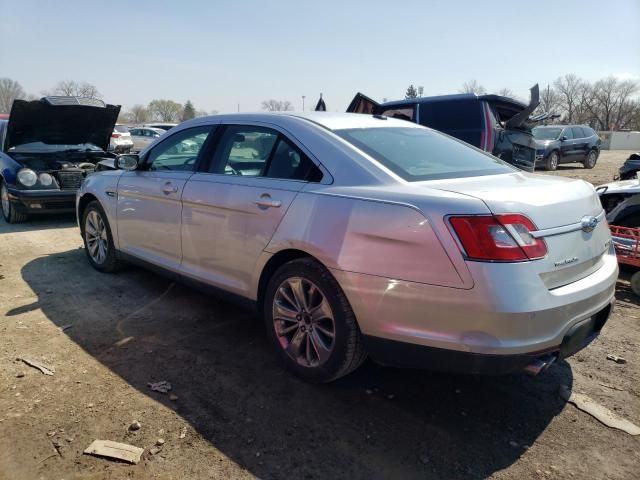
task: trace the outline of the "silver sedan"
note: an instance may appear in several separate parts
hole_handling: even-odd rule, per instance
[[[77,213],[88,261],[99,271],[113,272],[127,260],[148,265],[174,276],[250,301],[263,316],[271,342],[288,368],[306,380],[323,382],[339,378],[357,368],[368,356],[383,364],[477,373],[537,372],[584,347],[600,332],[611,311],[618,269],[604,213],[593,187],[584,181],[524,173],[481,151],[435,131],[407,122],[374,115],[317,113],[313,114],[239,114],[198,118],[179,125],[138,155],[119,156],[115,170],[89,175],[77,195]]]

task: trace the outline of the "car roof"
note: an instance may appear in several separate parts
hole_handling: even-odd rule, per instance
[[[490,101],[488,102],[510,104],[522,108],[526,107],[526,104],[512,98],[493,94],[478,95],[471,93],[462,93],[460,94],[453,94],[424,97],[419,97],[393,101],[386,102],[381,104],[382,106],[403,105],[407,104],[441,102],[448,101],[479,100]]]
[[[330,130],[335,130],[357,128],[395,127],[416,128],[423,128],[414,123],[402,120],[385,117],[378,115],[372,115],[351,113],[325,112],[258,112],[256,113],[237,113],[217,115],[208,117],[200,117],[199,120],[208,119],[215,119],[220,122],[256,121],[270,123],[277,119],[284,121],[296,120],[310,122]]]
[[[555,124],[551,125],[541,125],[534,128],[558,128],[577,127],[582,127],[591,128],[590,126],[582,124]]]

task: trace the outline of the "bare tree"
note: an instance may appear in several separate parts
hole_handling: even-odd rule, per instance
[[[11,109],[14,100],[26,97],[25,93],[21,85],[16,81],[9,78],[0,78],[0,113],[9,113]]]
[[[597,123],[597,127],[603,130],[618,128],[623,128],[633,115],[635,106],[632,95],[638,91],[639,86],[637,82],[629,80],[622,81],[612,76],[595,82],[591,90],[590,101],[588,106],[591,113]]]
[[[182,104],[166,99],[154,99],[149,104],[148,109],[154,117],[161,121],[168,122],[176,122],[178,121],[183,110]]]
[[[460,91],[462,93],[471,93],[479,95],[482,95],[486,93],[486,89],[481,85],[477,82],[478,81],[474,79],[464,83]]]
[[[72,96],[94,98],[99,99],[103,97],[103,96],[98,90],[96,86],[87,82],[77,82],[73,80],[64,80],[57,83],[51,91],[42,92],[46,95],[51,95]]]
[[[151,116],[150,112],[145,106],[140,104],[137,104],[132,107],[130,111],[131,117],[131,123],[138,124],[142,124],[149,121]]]
[[[554,83],[555,88],[559,97],[559,103],[564,115],[564,121],[571,123],[575,122],[576,110],[584,100],[585,90],[585,82],[574,74],[569,74],[558,78]]]
[[[515,95],[513,91],[507,87],[503,87],[497,91],[497,94],[501,96],[510,97],[512,98],[516,96]]]
[[[554,87],[549,84],[540,91],[540,103],[536,110],[535,109],[535,114],[547,113],[556,114],[561,114],[561,109],[560,105],[559,96]]]
[[[268,111],[289,111],[293,110],[293,106],[291,102],[286,100],[285,101],[281,101],[273,99],[269,99],[262,102],[262,109]]]

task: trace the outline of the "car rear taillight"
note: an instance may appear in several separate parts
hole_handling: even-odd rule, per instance
[[[118,138],[122,135],[119,133],[114,133],[116,132],[112,133],[111,137],[114,138]]]
[[[504,214],[498,215],[455,216],[449,217],[449,223],[468,259],[484,261],[522,261],[543,258],[547,252],[545,241],[530,234],[538,229],[529,218],[520,214]]]

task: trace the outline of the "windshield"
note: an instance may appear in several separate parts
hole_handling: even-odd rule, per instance
[[[92,151],[101,152],[102,149],[90,143],[86,143],[75,145],[46,144],[42,142],[31,142],[11,147],[8,152],[26,152],[33,153],[77,151]]]
[[[534,138],[538,140],[554,140],[558,139],[562,131],[562,128],[537,127],[536,127],[532,131]]]
[[[425,128],[382,127],[378,128],[368,128],[336,130],[335,133],[364,152],[407,181],[416,181],[490,175],[506,173],[512,173],[514,169],[498,159],[452,138]]]

